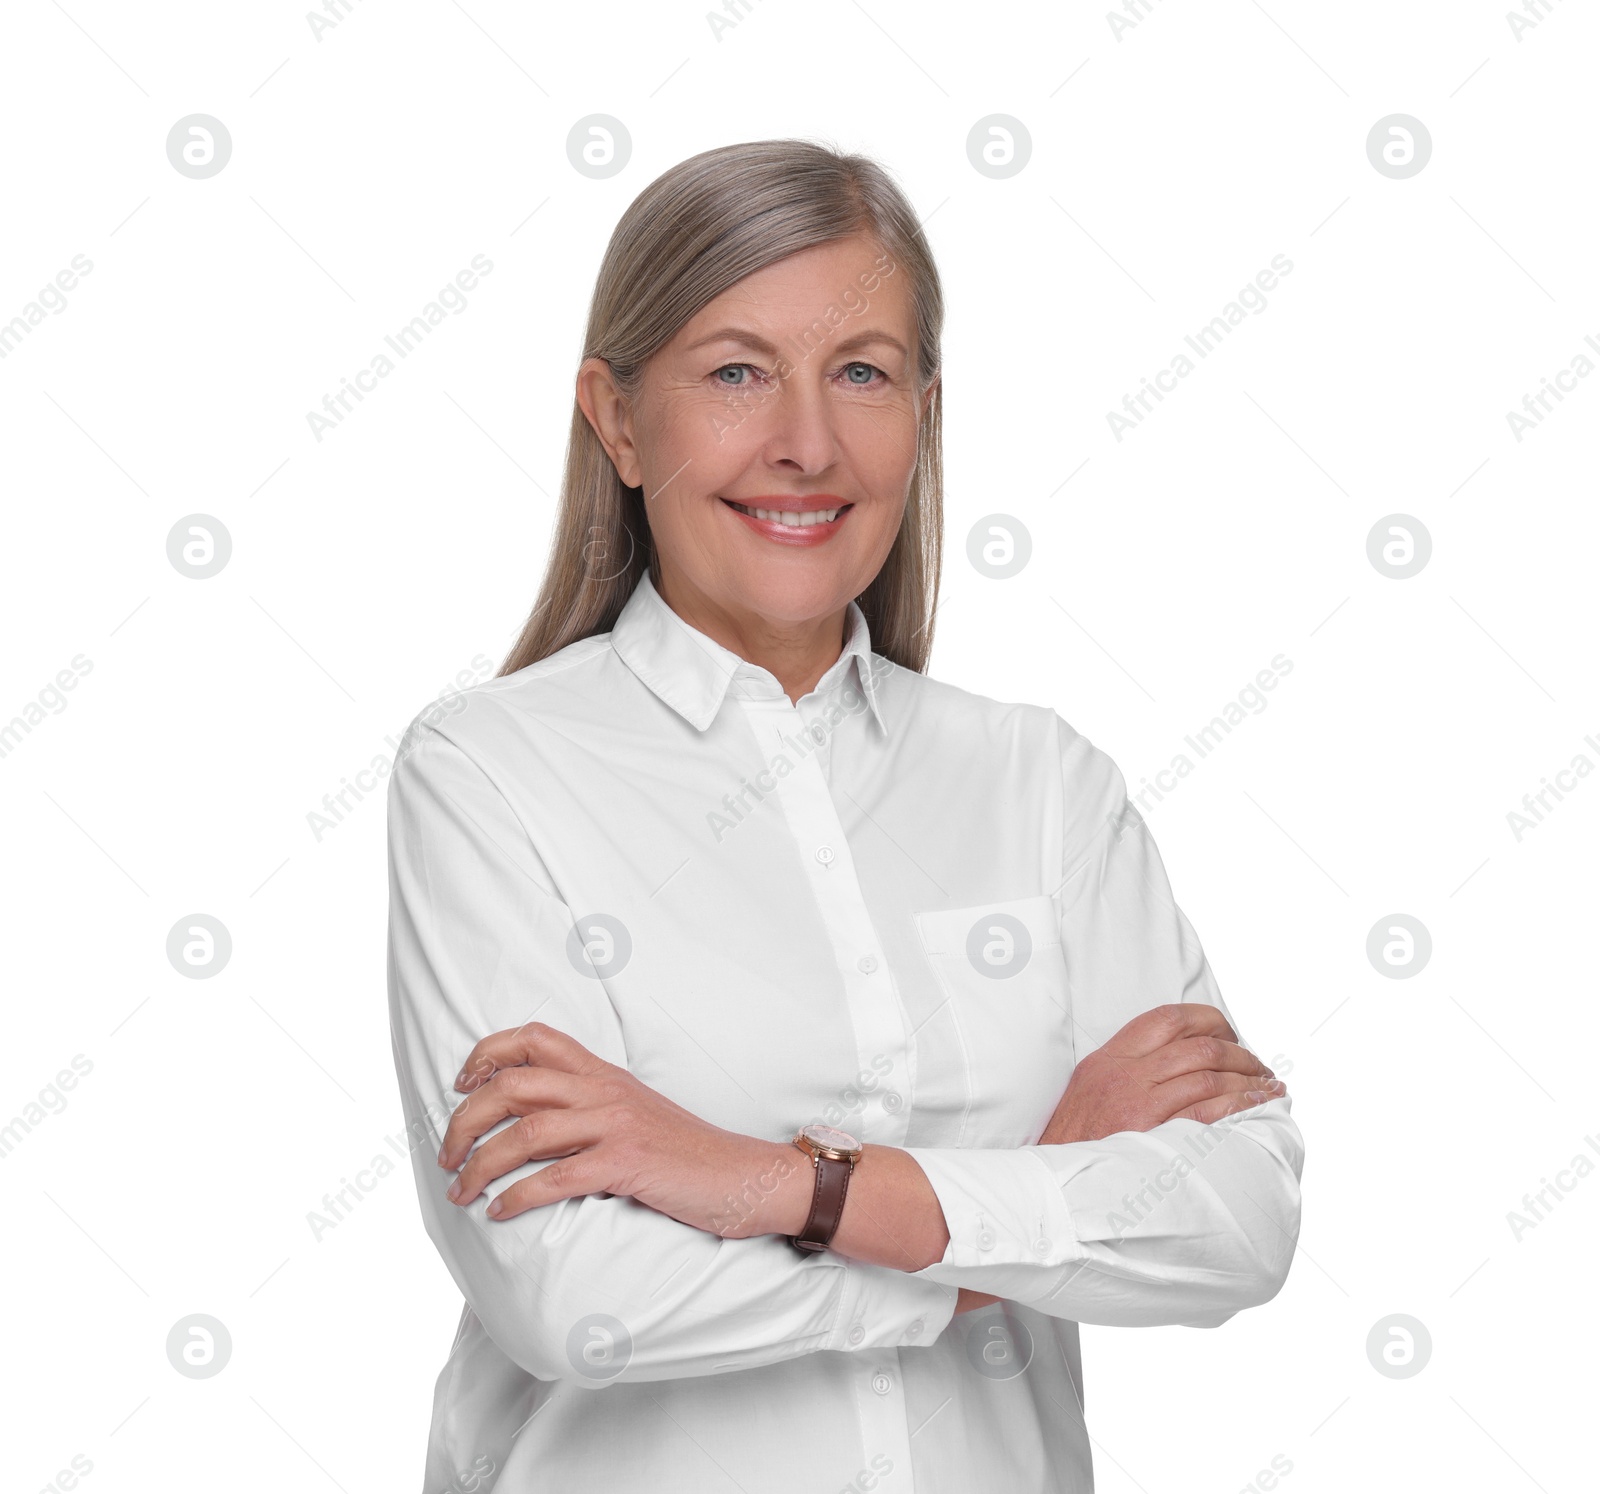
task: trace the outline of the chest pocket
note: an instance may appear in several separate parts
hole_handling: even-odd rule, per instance
[[[1063,1093],[1075,1062],[1067,973],[1053,898],[1037,896],[913,914],[921,944],[945,996],[966,1058],[969,1101],[955,1146],[1017,1146],[1035,1144]]]

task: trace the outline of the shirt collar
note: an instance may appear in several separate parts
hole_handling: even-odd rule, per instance
[[[783,687],[767,669],[747,661],[688,624],[661,597],[646,570],[613,625],[610,644],[633,673],[665,703],[702,732],[713,722],[730,690],[744,698],[784,698]],[[872,653],[869,627],[862,609],[853,599],[847,606],[847,635],[839,658],[823,675],[812,692],[819,695],[848,684],[864,697],[881,730],[888,731],[878,682],[892,666]]]

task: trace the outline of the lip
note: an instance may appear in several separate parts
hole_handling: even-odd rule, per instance
[[[763,537],[775,543],[799,547],[809,547],[824,543],[836,533],[846,520],[853,507],[837,495],[817,494],[801,497],[790,495],[760,495],[738,500],[720,499],[734,517]],[[731,506],[735,501],[746,506],[767,508],[784,512],[806,512],[837,507],[843,509],[832,522],[811,524],[799,530],[770,520],[758,519]]]

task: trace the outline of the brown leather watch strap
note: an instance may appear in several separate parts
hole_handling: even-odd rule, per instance
[[[791,1243],[798,1249],[808,1252],[822,1251],[828,1247],[841,1221],[848,1184],[853,1168],[852,1161],[822,1156],[812,1158],[815,1171],[815,1184],[812,1205],[806,1222],[800,1234],[791,1237]]]

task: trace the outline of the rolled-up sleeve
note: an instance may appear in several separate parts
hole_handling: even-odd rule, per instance
[[[507,1356],[539,1380],[586,1379],[594,1344],[606,1345],[608,1380],[661,1380],[750,1368],[822,1351],[930,1345],[952,1318],[955,1287],[825,1253],[801,1256],[779,1236],[721,1240],[621,1196],[595,1195],[560,1201],[499,1222],[485,1215],[488,1199],[549,1163],[533,1162],[507,1173],[465,1209],[444,1197],[452,1175],[435,1161],[451,1111],[462,1099],[453,1084],[471,1048],[490,1032],[535,1019],[557,1027],[612,1064],[629,1065],[621,1027],[601,981],[580,971],[565,954],[575,923],[512,806],[464,747],[419,717],[402,741],[388,791],[390,901],[388,971],[392,1042],[425,1227],[472,1310]]]
[[[1299,1230],[1303,1141],[1284,1096],[1207,1125],[1176,1118],[1145,1132],[1121,1132],[1100,1140],[1009,1149],[910,1148],[940,1200],[951,1235],[943,1259],[911,1275],[1002,1296],[1053,1316],[1094,1324],[1213,1326],[1276,1295],[1287,1276]],[[1182,1002],[1214,1005],[1250,1046],[1226,1007],[1195,930],[1177,906],[1148,824],[1128,800],[1123,776],[1111,758],[1058,718],[1065,813],[1063,873],[1058,899],[1076,1050],[1080,1057],[1103,1044],[1132,1018],[1159,1005]]]

